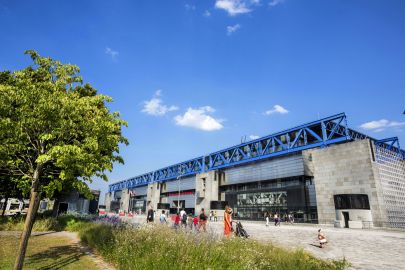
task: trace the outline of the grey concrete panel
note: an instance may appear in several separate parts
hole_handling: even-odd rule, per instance
[[[191,176],[189,177],[185,177],[180,179],[180,189],[183,190],[190,190],[195,189],[195,176]],[[179,183],[177,179],[175,180],[174,180],[166,182],[166,192],[169,192],[178,191],[179,185],[178,187]]]
[[[185,200],[185,207],[188,208],[194,208],[195,204],[195,196],[193,195],[180,195],[179,201],[180,200]],[[173,202],[178,200],[178,197],[176,196],[169,196],[168,198],[167,196],[167,201],[170,205],[172,208]]]
[[[304,175],[304,161],[302,155],[292,155],[294,156],[281,157],[253,164],[245,165],[228,169],[225,170],[225,180],[221,185],[230,185],[234,184],[251,182],[267,180],[281,178]]]

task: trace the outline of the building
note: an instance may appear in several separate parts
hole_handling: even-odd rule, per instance
[[[91,190],[93,197],[91,200],[87,198],[82,194],[80,194],[77,190],[73,190],[65,194],[59,196],[54,200],[53,209],[53,215],[56,216],[60,214],[69,212],[73,212],[81,214],[96,214],[98,209],[99,200],[100,194],[100,190]]]
[[[261,220],[266,212],[283,216],[290,214],[294,216],[296,221],[329,224],[333,224],[338,227],[350,227],[361,228],[377,226],[398,227],[405,227],[405,153],[400,147],[397,137],[380,140],[375,139],[349,128],[345,114],[342,113],[280,132],[173,165],[110,185],[105,200],[107,211],[145,211],[148,207],[169,209],[175,213],[179,206],[189,212],[199,212],[202,207],[206,210],[223,209],[225,204],[231,205],[237,218]]]
[[[40,202],[38,208],[38,212],[42,213],[48,211],[52,211],[55,216],[60,214],[69,212],[73,212],[81,214],[95,214],[97,213],[100,194],[100,190],[91,190],[92,196],[93,194],[93,199],[90,200],[76,190],[73,190],[65,194],[61,195],[54,199],[43,198]],[[5,204],[5,199],[0,199],[0,209],[5,211],[5,215],[26,214],[28,211],[29,203],[29,199],[8,198],[6,206]]]

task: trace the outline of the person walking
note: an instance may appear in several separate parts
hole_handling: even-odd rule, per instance
[[[276,226],[278,226],[276,225],[280,226],[279,215],[276,213],[274,216],[275,227]]]
[[[147,223],[153,222],[154,220],[154,212],[152,207],[151,206],[147,213]]]
[[[269,214],[267,211],[265,214],[266,226],[268,227],[269,226],[270,218]]]
[[[225,207],[224,218],[224,235],[227,237],[229,237],[231,234],[233,230],[232,223],[232,209],[228,206]]]
[[[183,215],[187,214],[186,213],[186,211],[184,209],[183,207],[180,212],[180,216],[182,220]]]
[[[186,230],[187,224],[187,214],[185,210],[183,208],[181,212],[180,211],[181,222],[181,226],[185,228]]]
[[[194,232],[197,232],[199,228],[198,227],[199,222],[198,217],[196,214],[193,219],[193,228]]]
[[[165,212],[165,210],[162,210],[162,212],[160,216],[160,223],[162,224],[166,224],[167,222],[167,218]]]
[[[174,228],[177,230],[179,228],[180,224],[180,215],[177,211],[176,217],[175,215]]]
[[[214,211],[214,221],[218,221],[217,215],[217,211]]]
[[[206,231],[206,229],[207,217],[205,213],[204,208],[203,209],[202,207],[201,212],[199,216],[199,228],[201,231],[201,227],[205,233]]]
[[[193,217],[191,213],[188,215],[188,217],[187,224],[191,232],[193,229]]]

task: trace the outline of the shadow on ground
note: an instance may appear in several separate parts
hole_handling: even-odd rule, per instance
[[[50,248],[46,251],[34,254],[28,257],[25,264],[28,265],[32,265],[34,264],[40,266],[40,267],[36,269],[45,270],[53,270],[60,269],[69,265],[79,260],[84,255],[77,246],[72,246],[69,245],[65,246],[59,246]]]

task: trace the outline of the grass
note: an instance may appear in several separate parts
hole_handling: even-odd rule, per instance
[[[99,269],[89,256],[85,255],[76,245],[72,244],[70,239],[66,237],[54,236],[50,235],[34,236],[30,238],[24,265],[24,269],[63,269],[67,270],[86,269]],[[0,269],[12,269],[18,248],[19,239],[17,236],[7,235],[8,236],[0,235]]]
[[[167,226],[145,226],[137,229],[122,227],[117,227],[85,221],[73,216],[62,216],[57,219],[51,218],[38,218],[34,226],[34,231],[66,230],[79,232],[81,240],[100,254],[105,259],[120,269],[148,269],[250,269],[261,269],[334,270],[345,269],[350,265],[344,260],[321,260],[302,250],[288,250],[266,243],[237,238],[223,239],[215,239],[209,234],[195,234],[175,231]],[[49,264],[52,257],[59,257],[63,261],[76,258],[77,254],[71,248],[66,248],[66,255],[62,246],[45,246],[37,241],[38,237],[32,237],[28,247],[35,250],[37,254],[32,254],[26,257],[26,269],[36,269],[42,267],[39,263]],[[23,225],[23,219],[17,220],[0,221],[0,230],[21,230]],[[0,266],[13,264],[13,259],[7,263],[8,259],[0,259]],[[0,258],[14,255],[3,250],[4,256],[0,252]],[[71,269],[92,268],[86,266]],[[16,246],[18,238],[13,238]],[[38,246],[42,251],[38,253]],[[48,254],[42,257],[41,253]]]
[[[33,231],[39,232],[54,231],[61,231],[65,230],[70,231],[80,231],[81,227],[85,227],[88,223],[87,221],[83,221],[76,217],[71,215],[64,215],[57,218],[49,217],[37,217],[33,226]],[[0,231],[22,231],[24,227],[25,216],[18,217],[0,217]]]
[[[176,233],[170,228],[163,226],[151,227],[149,226],[137,229],[125,228],[119,229],[104,225],[96,224],[88,227],[80,232],[81,239],[91,247],[99,251],[103,257],[109,261],[119,269],[132,269],[136,264],[136,269],[246,269],[309,269],[313,270],[342,269],[347,268],[348,264],[346,260],[332,261],[319,260],[303,250],[290,251],[268,244],[260,243],[256,241],[237,238],[215,240],[206,235],[197,235],[181,232]]]

